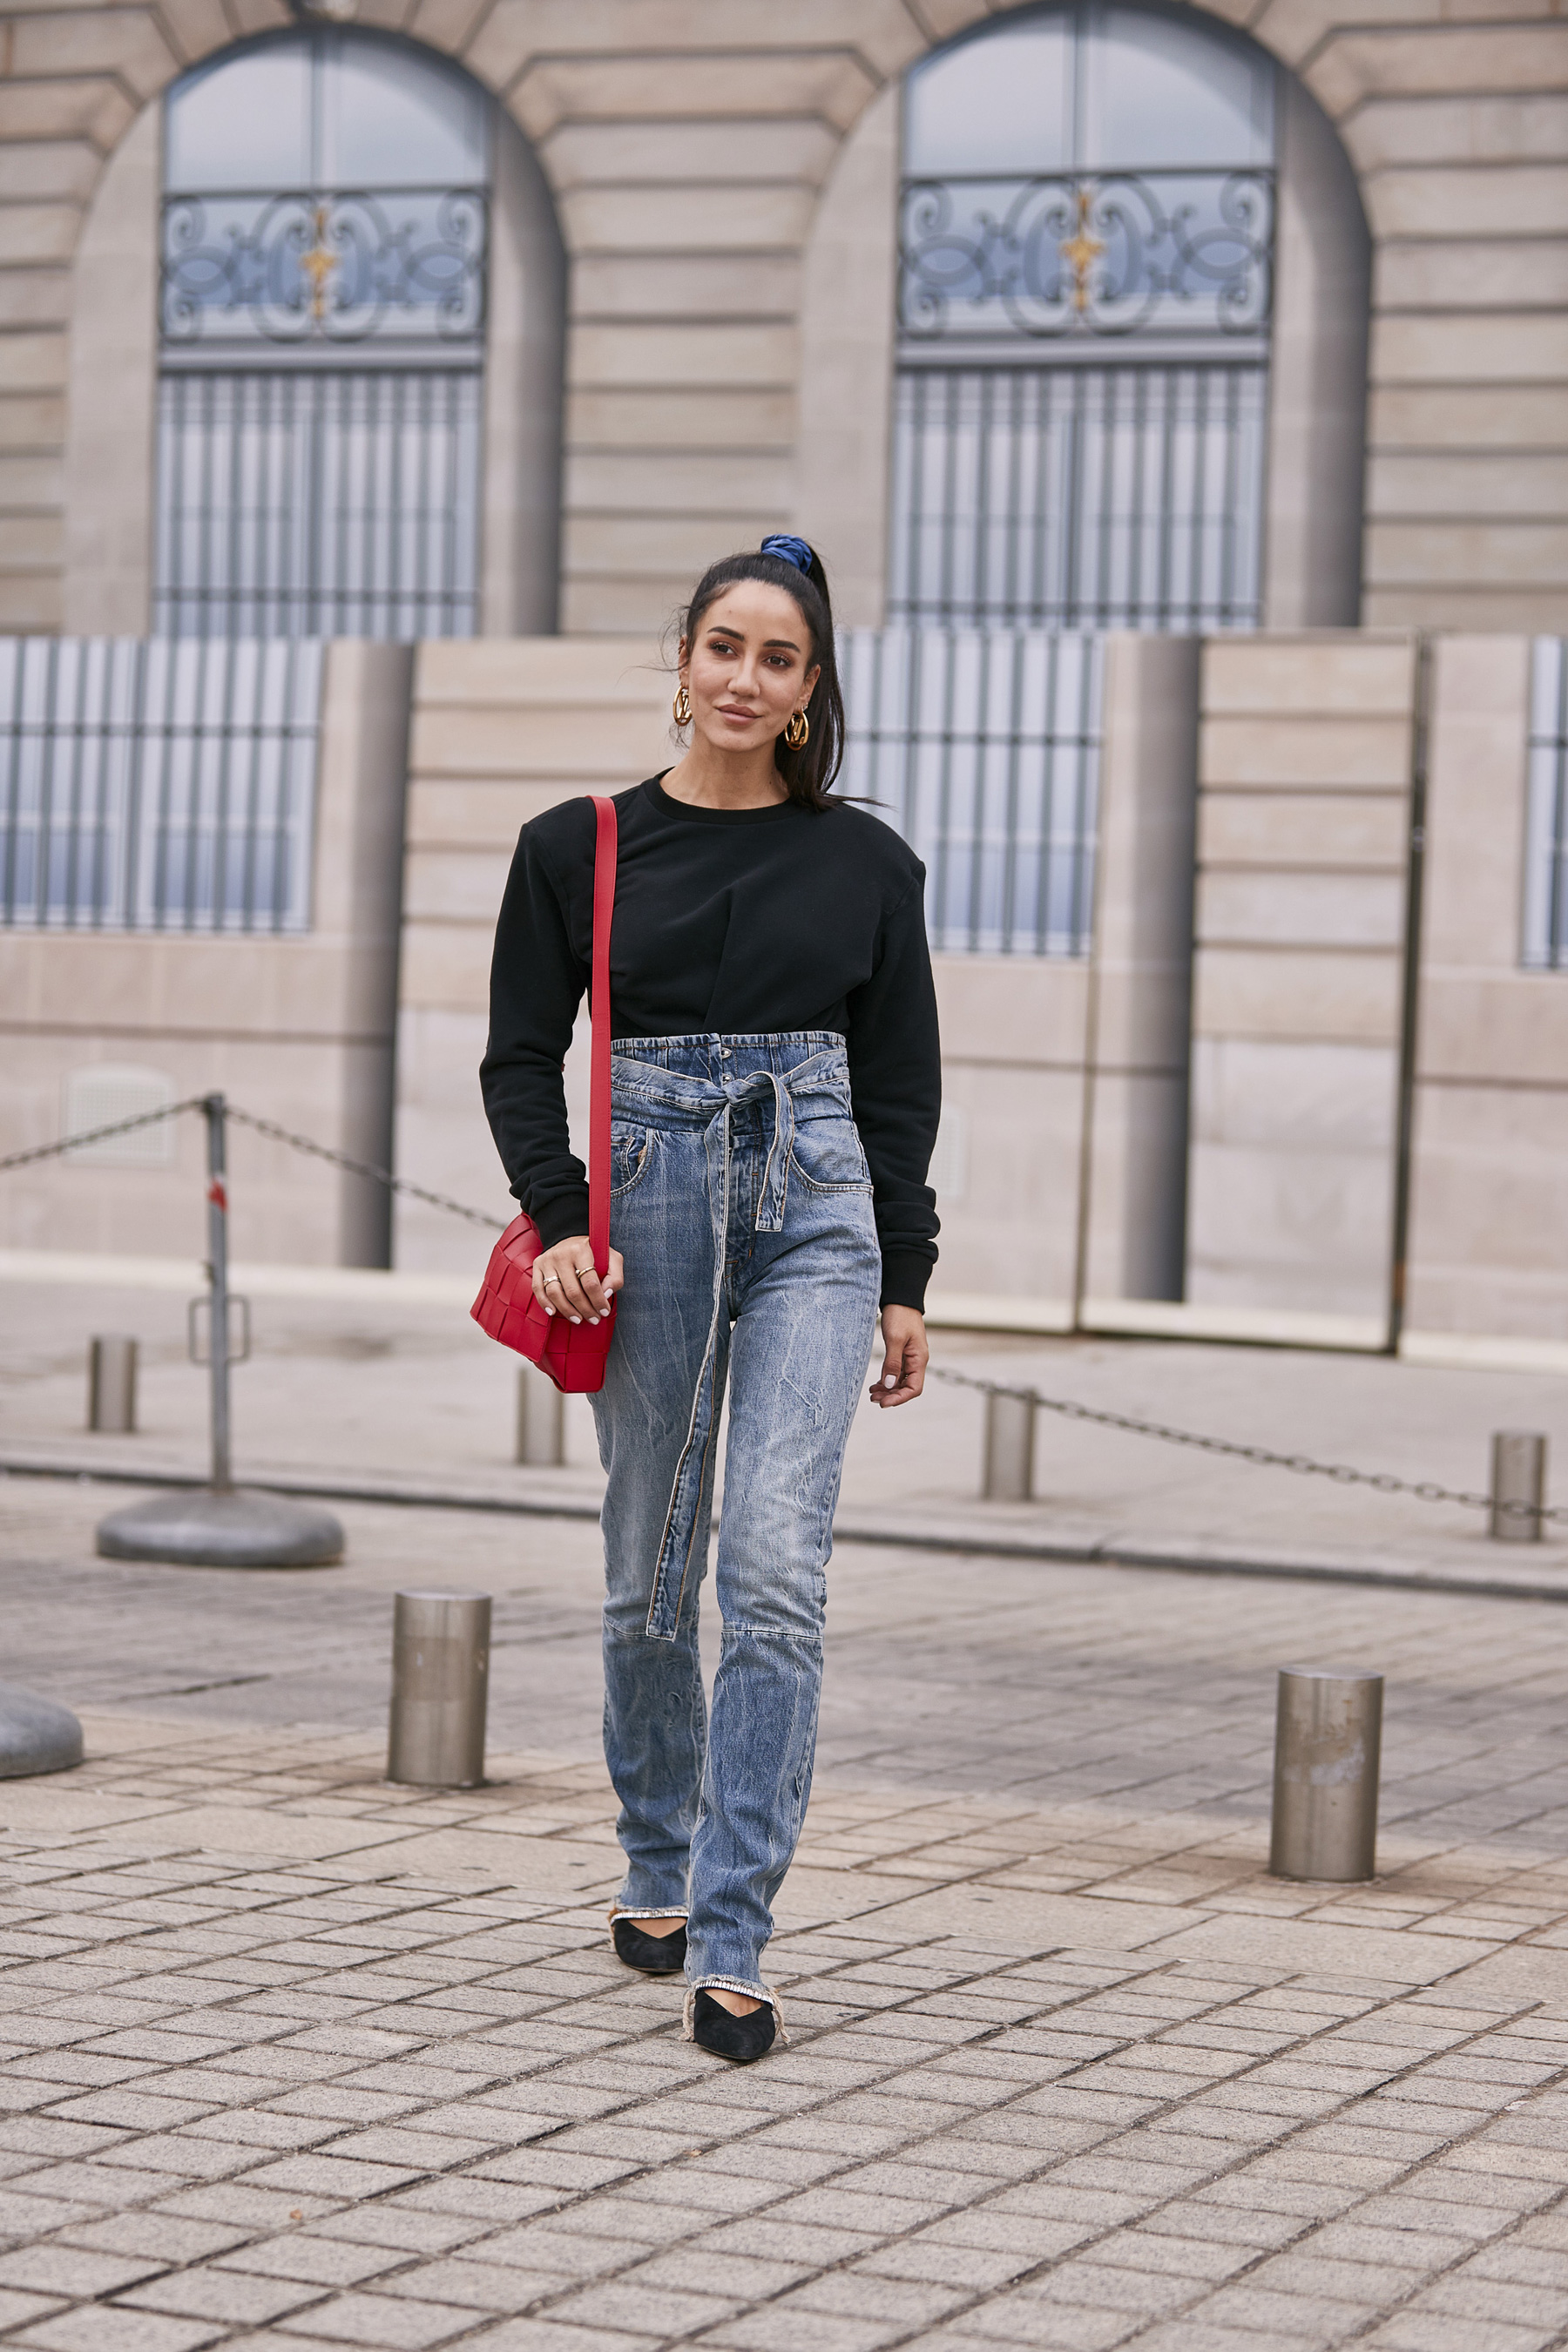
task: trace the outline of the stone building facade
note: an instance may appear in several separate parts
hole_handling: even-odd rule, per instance
[[[987,15],[971,0],[338,0],[331,19],[395,33],[458,62],[519,129],[547,184],[566,260],[558,625],[585,635],[658,628],[709,551],[783,525],[817,530],[845,580],[847,618],[881,617],[900,87],[911,66]],[[1568,25],[1548,0],[1258,0],[1217,11],[1283,67],[1279,342],[1275,346],[1269,625],[1323,622],[1536,631],[1563,627],[1568,603]],[[237,41],[297,21],[283,0],[58,0],[0,16],[0,622],[16,630],[146,628],[159,100],[183,73]],[[1354,611],[1338,551],[1318,551],[1328,583],[1288,542],[1313,530],[1355,452],[1313,450],[1312,407],[1354,399],[1339,380],[1357,352],[1358,259],[1320,234],[1339,194],[1323,129],[1352,166],[1367,228],[1364,530]],[[504,635],[535,618],[550,593],[490,583],[487,620]],[[552,462],[543,452],[491,452],[499,496],[528,502],[527,464]]]
[[[995,1322],[997,1236],[1034,1325],[1294,1330],[1369,1346],[1405,1325],[1568,1340],[1561,1003],[1568,937],[1568,23],[1544,0],[1267,0],[1201,10],[1172,0],[65,0],[0,11],[0,635],[2,1136],[41,1141],[81,1106],[225,1085],[255,1110],[466,1200],[500,1200],[475,1093],[490,927],[518,823],[563,793],[618,785],[672,757],[660,637],[706,560],[779,527],[805,531],[829,562],[851,667],[856,779],[883,780],[929,865],[950,1111],[939,1156],[947,1312]],[[416,1205],[388,1223],[363,1185],[252,1143],[242,1255],[466,1265],[473,1239]],[[194,1135],[135,1170],[86,1159],[0,1195],[0,1232],[12,1245],[174,1250],[187,1221]],[[215,881],[247,782],[288,736],[244,645],[325,639],[310,795],[267,836],[278,859],[303,824],[314,882]],[[158,839],[115,903],[84,895],[85,785],[131,740],[163,764]],[[197,737],[229,762],[207,803]]]

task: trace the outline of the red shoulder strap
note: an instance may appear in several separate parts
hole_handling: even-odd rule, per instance
[[[596,814],[591,1007],[592,1027],[589,1163],[589,1237],[594,1267],[602,1277],[608,1266],[611,1156],[611,1048],[612,1028],[609,970],[609,946],[615,896],[617,852],[617,819],[614,802],[608,796],[592,795]]]

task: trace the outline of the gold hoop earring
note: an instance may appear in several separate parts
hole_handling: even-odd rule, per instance
[[[672,704],[673,718],[677,727],[684,727],[691,721],[692,709],[686,683],[682,681],[679,687]]]
[[[802,709],[794,713],[784,730],[784,741],[793,750],[799,751],[805,746],[809,739],[809,722],[805,710]]]

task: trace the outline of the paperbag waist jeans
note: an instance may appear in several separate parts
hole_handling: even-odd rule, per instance
[[[617,1913],[688,1917],[688,1981],[767,1998],[761,1973],[774,1896],[795,1850],[809,1793],[821,1685],[826,1564],[845,1444],[868,1368],[881,1280],[868,1171],[853,1119],[844,1040],[835,1033],[802,1033],[617,1041],[614,1048],[612,1244],[624,1254],[626,1276],[604,1388],[593,1401],[605,1474],[605,1741],[626,1866]],[[715,1588],[723,1628],[710,1724],[698,1658],[699,1598],[709,1550],[719,1414],[728,1384],[729,1419]]]

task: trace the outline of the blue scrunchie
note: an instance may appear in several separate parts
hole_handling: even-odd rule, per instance
[[[767,535],[761,543],[760,551],[792,564],[808,576],[814,557],[810,545],[798,536],[785,533]]]

